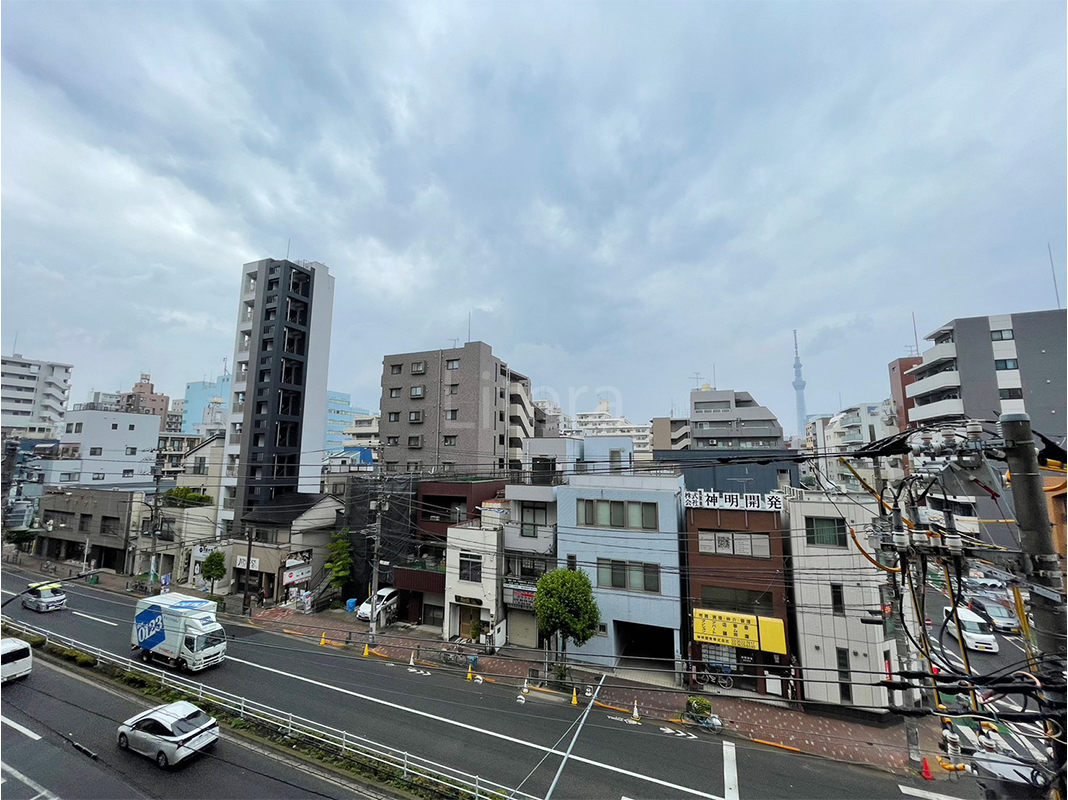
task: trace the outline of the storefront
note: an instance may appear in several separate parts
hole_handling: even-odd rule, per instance
[[[510,644],[533,648],[539,647],[539,636],[534,606],[537,587],[536,584],[506,579],[503,583],[503,602],[507,610],[508,628],[508,640]]]

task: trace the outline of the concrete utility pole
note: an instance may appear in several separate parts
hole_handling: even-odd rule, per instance
[[[155,594],[155,583],[157,572],[156,562],[158,537],[161,526],[162,515],[161,508],[162,501],[161,490],[161,483],[163,475],[162,462],[162,453],[157,453],[157,463],[151,468],[155,486],[151,520],[151,532],[152,542],[150,566],[149,591],[150,596]]]
[[[1066,659],[1066,622],[1063,581],[1052,537],[1050,520],[1029,415],[1022,413],[1001,414],[1000,420],[1011,481],[1017,523],[1020,531],[1022,553],[1020,566],[1026,580],[1036,585],[1045,587],[1061,598],[1059,602],[1036,591],[1030,593],[1033,617],[1035,645],[1044,658],[1046,669],[1055,676],[1064,674]],[[1056,764],[1065,764],[1066,750],[1065,739],[1050,735]],[[1044,692],[1050,704],[1063,711],[1066,703],[1065,689],[1061,688]],[[1065,775],[1062,770],[1055,779],[1054,788],[1061,798],[1065,796]]]
[[[389,509],[385,489],[386,483],[384,456],[384,448],[380,442],[380,457],[379,464],[376,518],[374,526],[374,545],[372,571],[370,630],[370,643],[373,647],[376,643],[378,616],[379,612],[377,598],[379,587],[379,563],[384,513]]]
[[[912,656],[906,635],[904,619],[903,586],[897,579],[897,573],[888,573],[891,593],[891,619],[894,624],[894,638],[899,671],[912,670]],[[922,756],[920,748],[919,721],[917,717],[905,716],[904,723],[909,763],[911,768],[918,770],[922,768]],[[892,533],[899,535],[905,531],[900,507],[895,504],[892,513]],[[881,499],[882,480],[879,468],[879,458],[875,457],[876,471],[875,482]],[[901,706],[911,705],[909,694],[910,690],[901,690]],[[899,552],[899,564],[903,566],[908,558],[907,552]],[[880,503],[880,513],[884,509]],[[922,619],[918,624],[923,624]]]

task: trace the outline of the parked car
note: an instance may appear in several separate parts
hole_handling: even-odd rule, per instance
[[[22,596],[21,604],[26,608],[39,612],[47,612],[65,608],[67,599],[62,584],[55,581],[40,582],[30,583]]]
[[[384,615],[387,620],[395,616],[399,597],[399,591],[391,587],[380,588],[377,594],[378,599],[376,605],[378,614]],[[364,621],[370,621],[372,612],[372,598],[368,598],[357,608],[357,619]]]
[[[974,612],[965,607],[959,606],[956,611],[961,623],[961,636],[966,648],[977,651],[997,653],[1000,649],[991,624]],[[952,607],[944,607],[943,613],[946,631],[956,636],[957,631]]]
[[[154,759],[161,769],[177,764],[198,752],[213,745],[218,739],[218,724],[215,719],[191,703],[183,700],[151,708],[125,721],[119,726],[117,740],[120,748],[128,749]]]
[[[32,669],[33,660],[31,646],[26,642],[17,638],[3,638],[0,642],[0,672],[2,676],[0,682],[4,682],[29,675]]]
[[[968,602],[968,607],[992,624],[996,631],[1004,633],[1015,633],[1019,631],[1020,624],[1016,614],[1008,605],[995,598],[983,596],[973,596]]]

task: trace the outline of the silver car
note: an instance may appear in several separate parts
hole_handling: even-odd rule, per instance
[[[186,701],[177,701],[147,710],[123,722],[118,729],[118,745],[154,759],[161,769],[177,764],[194,754],[212,745],[217,741],[219,733],[217,721],[196,706]]]
[[[54,581],[44,581],[28,584],[27,588],[23,593],[21,602],[24,607],[39,612],[46,612],[65,608],[67,599],[61,583]]]

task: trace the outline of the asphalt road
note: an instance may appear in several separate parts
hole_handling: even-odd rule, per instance
[[[371,740],[539,796],[548,789],[581,711],[554,697],[532,693],[524,705],[516,703],[516,689],[502,685],[467,682],[455,672],[433,669],[410,673],[407,667],[298,639],[231,624],[227,663],[195,677],[208,685],[366,737]],[[644,719],[641,725],[628,724],[626,715],[598,709],[591,713],[556,790],[557,798],[670,798],[674,797],[749,798],[902,798],[900,784],[922,787],[922,782],[902,781],[883,773],[704,733],[685,735],[678,727]],[[134,599],[75,585],[68,587],[69,610],[42,615],[8,604],[5,614],[127,657]],[[938,784],[939,791],[963,797],[979,796],[973,783],[963,782],[952,787]],[[24,586],[24,578],[5,570],[2,583],[6,598]]]
[[[249,746],[224,734],[212,749],[164,771],[144,756],[119,749],[116,743],[117,724],[149,706],[39,661],[29,676],[5,685],[0,700],[3,752],[3,797],[31,799],[42,794],[65,798],[200,798],[215,797],[256,799],[368,796],[353,785],[322,778],[280,760],[276,754]],[[95,760],[72,746],[75,741],[98,756]]]

